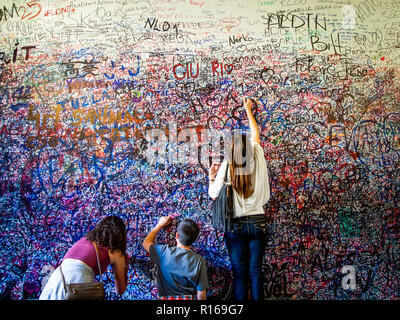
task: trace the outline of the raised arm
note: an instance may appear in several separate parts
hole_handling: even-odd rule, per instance
[[[142,245],[147,252],[149,252],[150,248],[150,246],[154,243],[156,236],[161,229],[169,224],[172,220],[173,219],[169,216],[167,217],[161,217],[158,222],[157,224],[146,237],[143,242]]]
[[[251,139],[253,143],[257,143],[260,144],[259,132],[257,123],[253,115],[252,110],[253,104],[252,100],[248,99],[249,98],[244,98],[243,100],[243,104],[247,114],[249,120],[249,124],[251,133]]]

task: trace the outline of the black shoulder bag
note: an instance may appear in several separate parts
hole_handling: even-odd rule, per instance
[[[229,164],[228,164],[225,175],[224,183],[221,189],[218,197],[212,202],[212,206],[211,210],[212,212],[211,223],[213,227],[217,230],[225,232],[229,232],[232,230],[233,220],[233,189],[231,184],[227,180],[227,176],[229,168]]]

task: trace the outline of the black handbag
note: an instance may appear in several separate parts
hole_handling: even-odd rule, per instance
[[[233,189],[231,184],[227,180],[227,176],[229,168],[229,164],[228,164],[225,175],[224,183],[220,191],[219,195],[212,203],[211,212],[212,210],[211,222],[212,226],[217,230],[225,232],[229,232],[232,230],[233,222]]]
[[[99,260],[97,245],[94,242],[93,244],[95,248],[98,266],[101,282],[80,283],[76,283],[66,284],[63,272],[60,264],[60,270],[62,277],[63,282],[65,291],[65,300],[104,300],[105,296],[104,288],[103,283],[101,277],[101,270]]]

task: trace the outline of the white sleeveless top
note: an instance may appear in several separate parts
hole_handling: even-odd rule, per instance
[[[233,197],[234,217],[239,217],[260,214],[264,214],[263,205],[269,201],[270,197],[269,177],[263,150],[259,143],[252,143],[254,150],[254,157],[255,159],[253,175],[254,179],[254,192],[250,197],[245,199],[236,192],[233,187]],[[226,160],[222,162],[222,163],[219,169],[214,182],[210,187],[208,192],[211,198],[216,199],[218,196],[224,182],[225,175],[228,165]],[[228,182],[230,176],[228,171]]]

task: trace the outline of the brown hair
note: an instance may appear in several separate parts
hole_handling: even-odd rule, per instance
[[[241,195],[245,198],[250,197],[254,191],[254,187],[252,181],[252,169],[250,165],[250,160],[252,156],[254,159],[254,152],[250,141],[245,134],[233,134],[232,141],[229,153],[229,159],[230,163],[229,167],[230,173],[230,179],[232,186],[240,196]]]
[[[108,247],[112,253],[116,250],[120,250],[122,254],[125,254],[126,248],[126,229],[125,225],[123,221],[120,217],[114,216],[108,216],[100,221],[93,230],[89,231],[86,237],[89,241],[94,242],[99,246],[104,247]]]
[[[177,227],[178,239],[181,244],[185,246],[191,246],[192,244],[197,238],[199,234],[199,228],[197,224],[191,219],[186,218],[181,221]]]

